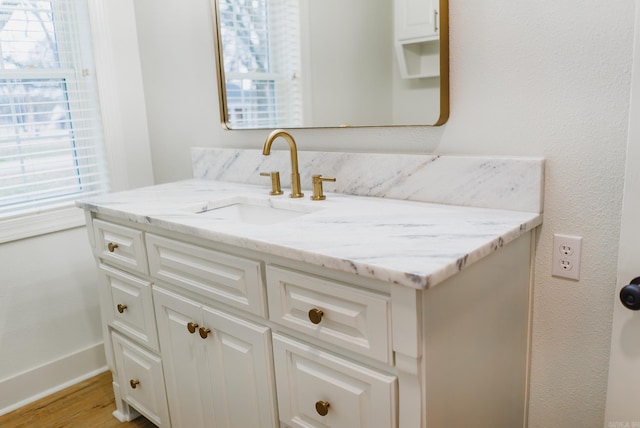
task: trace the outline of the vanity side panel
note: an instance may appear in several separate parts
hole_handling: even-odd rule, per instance
[[[531,241],[533,232],[514,241],[490,256],[443,283],[423,293],[422,305],[423,313],[425,390],[427,427],[464,427],[511,428],[524,426],[526,417],[529,362],[530,292]]]

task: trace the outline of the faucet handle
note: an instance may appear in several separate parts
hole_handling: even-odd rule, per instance
[[[323,193],[322,181],[336,182],[336,178],[332,178],[324,177],[320,175],[313,175],[312,178],[313,190],[313,194],[311,197],[312,200],[325,200],[326,196]]]
[[[278,171],[275,171],[271,172],[261,172],[260,175],[263,176],[271,177],[272,191],[269,193],[272,195],[281,195],[284,193],[281,189],[280,178],[279,173]]]

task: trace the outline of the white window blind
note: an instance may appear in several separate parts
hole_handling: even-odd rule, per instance
[[[230,126],[235,129],[242,128],[294,127],[302,125],[301,106],[300,58],[299,25],[299,9],[297,0],[220,0],[220,29],[222,42],[226,90],[226,99]]]
[[[107,183],[98,103],[88,47],[89,27],[83,2],[79,0],[17,1],[0,0],[0,219],[44,210],[72,205],[73,201],[81,197],[106,191]]]

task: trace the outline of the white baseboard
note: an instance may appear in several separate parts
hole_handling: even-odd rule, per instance
[[[0,415],[8,413],[25,405],[87,379],[108,370],[105,358],[104,344],[102,342],[67,356],[9,378],[0,381]]]

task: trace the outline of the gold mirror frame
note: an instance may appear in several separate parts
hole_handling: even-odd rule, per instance
[[[449,117],[450,110],[449,57],[449,15],[448,0],[439,0],[439,45],[440,111],[438,118],[434,124],[388,125],[351,125],[315,126],[285,127],[289,129],[325,129],[348,128],[397,127],[434,126],[440,126],[446,123]],[[216,66],[220,120],[224,128],[228,130],[271,129],[273,128],[231,128],[229,121],[228,108],[221,35],[219,30],[220,26],[220,15],[218,5],[218,0],[211,0],[212,19],[214,24],[214,42]]]

